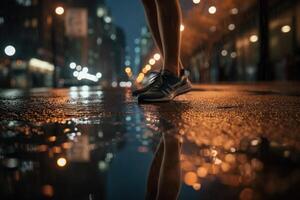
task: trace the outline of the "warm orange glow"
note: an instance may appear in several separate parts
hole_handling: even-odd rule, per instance
[[[64,149],[70,149],[72,147],[72,143],[66,142],[67,143],[63,143],[62,146]]]
[[[144,73],[140,73],[137,78],[136,81],[137,83],[141,83],[143,80],[145,76]]]
[[[60,167],[62,167],[66,166],[67,162],[68,161],[64,158],[59,158],[57,161],[57,165]]]
[[[225,156],[225,161],[229,163],[235,163],[236,161],[236,159],[234,155],[230,154],[229,154]]]
[[[69,128],[65,128],[64,131],[64,133],[67,133],[71,131],[71,129]],[[76,67],[76,63],[74,68],[71,69],[75,69]],[[73,64],[73,63],[72,62],[72,64]]]
[[[240,200],[252,200],[254,196],[254,191],[250,188],[245,188],[240,194]]]
[[[53,197],[54,193],[54,190],[52,186],[50,185],[46,185],[42,186],[42,187],[41,191],[44,196],[49,197]]]
[[[181,168],[186,171],[190,171],[194,169],[194,166],[192,162],[188,161],[183,161],[181,164]]]
[[[208,173],[207,169],[204,167],[199,167],[197,171],[197,175],[202,178],[206,177]]]
[[[219,173],[220,169],[218,165],[211,165],[208,171],[209,171],[209,174],[215,175]]]
[[[264,164],[260,161],[257,159],[252,159],[251,161],[251,165],[253,169],[257,171],[261,171],[264,167]]]
[[[235,187],[238,187],[240,185],[241,181],[241,177],[236,175],[233,175],[228,174],[220,176],[220,179],[223,184]]]
[[[125,70],[126,73],[128,74],[132,72],[131,68],[130,67],[126,67]]]
[[[152,65],[146,65],[145,68],[147,71],[150,71],[152,67],[150,66]]]
[[[192,186],[197,183],[198,179],[197,174],[193,172],[190,172],[186,173],[184,177],[184,181],[187,185]]]
[[[227,163],[223,162],[221,165],[221,168],[223,172],[228,172],[230,169],[230,165]]]
[[[46,145],[39,145],[37,148],[39,152],[46,152],[48,148],[48,146]]]
[[[143,68],[142,72],[145,74],[149,71],[145,68]]]
[[[56,147],[58,146],[52,148],[53,153],[54,153],[58,154],[62,152],[61,147]]]
[[[52,136],[47,139],[51,142],[55,142],[56,140],[56,136]]]
[[[200,190],[201,188],[201,184],[200,183],[196,183],[193,185],[193,189],[196,190]]]

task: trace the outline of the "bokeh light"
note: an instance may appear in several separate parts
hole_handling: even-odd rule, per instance
[[[62,6],[58,6],[55,10],[55,13],[58,15],[63,15],[65,11],[63,7]]]
[[[4,51],[7,56],[11,56],[15,55],[16,51],[15,47],[11,45],[9,45],[5,47]]]
[[[66,158],[60,157],[62,158],[57,159],[57,165],[60,167],[65,167],[67,163],[67,162]]]

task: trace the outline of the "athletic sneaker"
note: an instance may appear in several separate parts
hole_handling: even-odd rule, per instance
[[[151,86],[146,92],[142,93],[138,96],[138,101],[141,102],[162,102],[169,101],[173,100],[176,96],[189,92],[192,88],[190,83],[187,78],[188,77],[179,78],[171,73],[167,71],[164,71],[161,75],[157,77],[153,84]]]
[[[160,75],[161,73],[161,71],[157,72],[159,71],[153,71],[155,72],[151,72],[149,76],[150,77],[148,81],[147,79],[147,82],[144,87],[140,88],[142,89],[137,89],[133,91],[132,90],[132,95],[134,96],[138,96],[140,94],[145,92],[150,89],[151,86]]]
[[[161,71],[157,72],[159,71],[153,71],[155,72],[151,72],[149,76],[150,78],[147,82],[143,88],[134,90],[133,92],[132,90],[132,95],[135,96],[137,96],[145,92],[150,89],[152,85],[161,74]],[[180,75],[182,78],[187,77],[188,77],[189,73],[187,70],[183,69],[180,71]]]

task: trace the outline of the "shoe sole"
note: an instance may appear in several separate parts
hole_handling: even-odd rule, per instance
[[[181,88],[176,92],[178,93],[175,93],[175,97],[181,95],[182,95],[191,91],[192,90],[192,86],[190,84],[186,84],[188,85],[185,85],[185,87]]]
[[[192,90],[192,86],[189,84],[187,85],[176,92],[175,92],[168,97],[166,97],[158,99],[147,99],[139,100],[139,102],[167,102],[172,100],[176,97],[182,95],[191,91]]]

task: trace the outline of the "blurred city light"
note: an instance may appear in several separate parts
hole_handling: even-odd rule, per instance
[[[91,75],[93,74],[86,73],[82,71],[83,72],[79,72],[77,79],[80,80],[84,79],[89,80],[95,82],[97,82],[99,80],[96,75]]]
[[[74,71],[73,74],[74,77],[78,77],[79,73],[78,71]]]
[[[132,85],[132,83],[130,81],[126,82],[125,81],[121,81],[119,84],[119,86],[125,88],[123,87],[128,87],[129,89]]]
[[[140,73],[137,78],[136,81],[137,83],[141,83],[143,80],[145,76],[145,74],[144,73]]]
[[[54,193],[54,191],[53,186],[49,185],[43,185],[41,191],[42,189],[42,194],[45,196],[51,198],[49,197],[53,197]]]
[[[112,22],[112,18],[108,16],[106,16],[105,18],[104,16],[104,21],[107,23],[111,23]]]
[[[55,13],[58,15],[63,15],[65,10],[64,9],[62,6],[59,6],[55,9]]]
[[[149,71],[150,71],[152,67],[150,66],[152,65],[147,64],[145,67],[146,70]]]
[[[236,58],[237,57],[237,53],[235,52],[233,52],[230,54],[231,58]]]
[[[32,70],[42,71],[53,72],[54,70],[54,65],[50,63],[36,58],[33,58],[29,60],[29,68]]]
[[[113,40],[116,40],[117,39],[115,34],[111,34],[110,38]]]
[[[66,166],[67,162],[66,158],[60,157],[62,158],[57,159],[57,164],[59,167],[63,167]]]
[[[228,54],[227,50],[222,50],[221,53],[222,56],[227,56]]]
[[[97,9],[97,16],[101,18],[102,17],[106,14],[106,10],[103,8],[101,7]]]
[[[156,62],[156,60],[152,58],[149,60],[149,64],[152,65],[154,65]]]
[[[282,27],[281,30],[283,33],[287,33],[291,31],[291,27],[288,25],[286,25]]]
[[[256,43],[258,40],[258,36],[256,35],[251,35],[249,39],[251,41],[249,42]]]
[[[213,32],[215,32],[217,30],[216,26],[212,26],[211,28],[210,26],[210,31]]]
[[[75,69],[76,67],[77,66],[75,62],[71,62],[69,66],[71,69]]]
[[[183,24],[181,24],[180,29],[181,32],[184,31],[185,27]]]
[[[195,4],[198,4],[202,1],[200,0],[193,0],[194,5]]]
[[[126,66],[129,66],[131,64],[130,60],[126,60],[125,63]]]
[[[4,51],[7,56],[11,56],[15,55],[16,51],[15,47],[11,45],[9,45],[5,47]]]
[[[82,69],[82,68],[79,64],[76,68],[77,71],[81,71]]]
[[[237,15],[238,13],[238,9],[236,8],[232,8],[234,9],[231,9],[230,13],[233,15]]]
[[[235,30],[235,24],[229,24],[228,29],[231,31]]]
[[[209,7],[208,12],[211,14],[215,14],[217,10],[218,9],[214,6],[210,6],[212,7]]]
[[[119,84],[115,81],[113,81],[111,85],[113,86],[111,87],[117,87],[118,85]]]
[[[102,78],[102,73],[98,72],[96,75],[96,76],[98,79]]]
[[[131,73],[132,71],[130,67],[126,67],[125,70],[126,73]]]
[[[157,61],[160,60],[161,56],[159,53],[157,53],[154,55],[154,59]]]
[[[89,69],[86,67],[85,66],[82,70],[83,73],[88,73]]]

